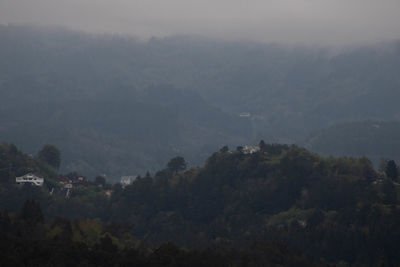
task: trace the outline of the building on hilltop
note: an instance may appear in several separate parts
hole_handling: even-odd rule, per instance
[[[63,187],[67,189],[71,189],[73,187],[79,186],[83,186],[87,187],[89,184],[88,180],[83,176],[79,176],[70,178],[62,176],[61,175],[58,179],[60,184],[64,186]]]
[[[19,177],[16,177],[16,184],[18,185],[29,184],[37,186],[43,186],[44,180],[44,178],[39,177],[31,173],[29,173]]]
[[[252,154],[259,151],[260,149],[260,147],[258,146],[246,146],[248,145],[244,146],[242,150],[244,154]]]
[[[122,176],[120,180],[120,182],[122,186],[122,187],[126,187],[128,185],[132,184],[133,182],[137,177],[138,176]]]
[[[59,179],[59,183],[62,184],[66,184],[71,182],[69,179],[69,178],[62,176],[61,176],[57,179]]]
[[[79,186],[77,185],[84,186],[88,186],[88,179],[87,181],[86,177],[82,176],[78,176],[78,177],[73,178],[71,181],[74,186]]]

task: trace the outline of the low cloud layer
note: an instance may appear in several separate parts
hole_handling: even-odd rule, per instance
[[[400,0],[237,0],[55,0],[0,0],[0,23],[28,24],[65,26],[69,28],[93,32],[129,34],[144,38],[155,36],[182,35],[196,35],[229,39],[246,39],[267,42],[334,44],[344,44],[374,42],[396,39],[400,39]]]

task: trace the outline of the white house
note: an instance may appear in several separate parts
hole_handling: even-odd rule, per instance
[[[120,180],[121,185],[124,187],[128,185],[132,184],[132,182],[138,177],[136,176],[122,176]]]
[[[23,176],[19,177],[16,177],[16,183],[17,185],[30,184],[37,186],[43,186],[44,180],[44,178],[39,177],[31,173],[28,173]]]
[[[243,153],[246,154],[252,154],[257,152],[261,149],[260,148],[259,146],[247,146],[247,145],[243,147]]]

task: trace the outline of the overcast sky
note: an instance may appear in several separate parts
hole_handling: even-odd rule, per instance
[[[257,41],[274,42],[333,44],[343,44],[373,42],[400,39],[400,0],[0,0],[0,23],[29,24],[63,26],[73,29],[95,32],[128,34],[146,38],[153,36],[186,35],[195,35],[234,39],[249,39]]]

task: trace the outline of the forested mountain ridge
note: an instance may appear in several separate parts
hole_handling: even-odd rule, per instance
[[[110,198],[103,194],[101,187],[78,187],[72,191],[70,199],[66,199],[61,195],[50,195],[46,188],[30,187],[16,188],[10,179],[15,168],[20,169],[26,164],[22,161],[16,161],[7,145],[2,150],[1,166],[12,166],[1,173],[2,187],[0,194],[1,210],[17,211],[27,198],[38,200],[47,219],[62,216],[69,218],[90,219],[97,218],[105,223],[120,222],[133,226],[130,231],[139,240],[146,240],[157,244],[171,240],[180,245],[188,247],[225,247],[248,248],[255,242],[284,242],[292,252],[303,252],[312,257],[334,263],[341,263],[375,265],[382,263],[397,265],[400,261],[397,243],[400,237],[400,191],[397,166],[394,177],[389,171],[375,171],[367,158],[323,158],[302,148],[294,146],[267,144],[260,142],[260,150],[252,153],[241,147],[230,151],[226,146],[211,155],[202,167],[184,170],[184,162],[171,160],[166,168],[153,175],[148,174],[138,178],[130,185],[123,188],[118,183],[112,186],[113,193]],[[176,166],[176,161],[183,166]]]
[[[364,156],[368,158],[378,167],[381,161],[389,158],[400,162],[400,122],[396,121],[374,121],[370,120],[368,121],[339,123],[323,129],[319,130],[314,133],[304,142],[304,146],[311,150],[323,155],[342,156],[346,155],[358,157]]]
[[[154,38],[144,43],[126,37],[107,35],[93,35],[59,29],[46,29],[1,25],[0,30],[0,140],[15,143],[31,154],[46,143],[53,143],[63,151],[64,159],[61,169],[65,171],[79,171],[91,175],[102,173],[114,178],[124,175],[133,175],[160,168],[168,158],[182,153],[192,165],[200,164],[208,154],[224,144],[234,146],[254,143],[258,139],[294,142],[304,139],[309,133],[337,122],[371,119],[378,120],[399,120],[398,102],[399,96],[400,47],[398,42],[367,47],[340,50],[334,53],[325,48],[290,47],[241,42],[226,42],[187,37]],[[248,115],[240,118],[241,113]]]

